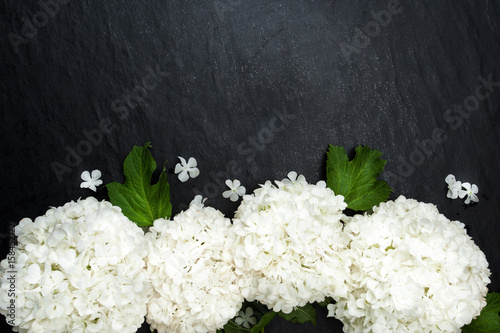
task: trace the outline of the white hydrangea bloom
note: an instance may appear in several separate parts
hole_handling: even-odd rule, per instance
[[[294,307],[303,306],[309,302],[323,301],[326,296],[347,297],[347,292],[345,280],[349,278],[349,263],[343,259],[342,251],[347,245],[349,239],[342,231],[342,212],[346,207],[343,196],[337,195],[321,181],[315,185],[307,183],[305,177],[291,171],[286,179],[273,185],[268,181],[251,195],[245,195],[235,215],[232,231],[234,259],[238,274],[242,275],[243,296],[250,301],[257,300],[276,311],[291,312]]]
[[[67,203],[63,206],[49,209],[44,216],[37,217],[34,222],[28,218],[21,220],[15,231],[19,243],[15,246],[16,262],[13,268],[7,260],[1,261],[0,313],[6,315],[12,298],[9,294],[11,271],[15,271],[15,329],[21,332],[135,332],[143,324],[146,313],[146,305],[151,292],[151,286],[145,267],[147,241],[142,230],[122,214],[120,208],[113,206],[108,202],[90,198]]]
[[[176,215],[173,220],[157,219],[146,236],[151,242],[147,262],[147,266],[155,292],[148,306],[147,322],[160,333],[167,332],[171,333],[194,332],[202,333],[213,332],[221,328],[238,313],[243,303],[243,299],[229,248],[232,247],[232,241],[226,237],[231,223],[220,211],[210,207],[203,207],[201,199],[197,198],[191,204],[189,209]]]
[[[486,257],[467,234],[463,224],[457,221],[451,221],[438,212],[436,206],[400,196],[397,200],[383,203],[373,209],[373,215],[357,215],[349,219],[345,227],[345,231],[351,239],[348,259],[351,263],[353,292],[336,303],[328,306],[329,314],[341,320],[344,324],[344,332],[460,332],[461,327],[471,322],[486,304],[485,298],[490,274]]]

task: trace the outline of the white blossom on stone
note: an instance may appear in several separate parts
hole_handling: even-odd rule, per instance
[[[80,185],[81,188],[88,188],[95,192],[96,192],[98,186],[99,186],[104,182],[98,178],[102,177],[101,176],[101,171],[96,169],[97,170],[93,170],[91,174],[87,171],[83,171],[81,175],[81,178],[83,181]]]
[[[232,181],[228,179],[225,183],[229,188],[229,190],[223,192],[222,194],[224,198],[228,198],[232,201],[235,202],[242,196],[246,193],[246,190],[244,186],[241,186],[241,182],[240,181],[236,179]]]
[[[458,197],[459,192],[462,187],[462,185],[460,181],[456,181],[456,179],[454,175],[450,174],[445,178],[445,182],[448,184],[448,188],[447,197],[453,199],[459,198]]]
[[[181,162],[176,164],[174,172],[178,174],[178,178],[181,182],[185,182],[190,178],[197,178],[200,173],[199,169],[197,167],[197,163],[196,159],[192,157],[190,158],[189,158],[187,162],[184,158],[179,156],[180,157],[178,157]]]
[[[477,197],[478,189],[477,185],[468,183],[469,182],[466,182],[462,184],[463,189],[459,190],[458,194],[460,198],[466,198],[464,202],[466,204],[470,204],[472,200],[472,202],[479,202],[479,198]]]

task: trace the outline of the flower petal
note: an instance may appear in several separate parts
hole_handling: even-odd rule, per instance
[[[453,189],[451,190],[455,190],[457,191],[461,189],[462,185],[463,184],[459,181],[458,181],[454,183],[449,185],[448,188]]]
[[[237,193],[233,191],[230,192],[232,193],[229,199],[234,202],[238,201],[239,197]]]
[[[185,170],[184,170],[178,174],[178,179],[182,182],[186,182],[189,178],[188,172]]]
[[[234,192],[231,190],[226,190],[228,191],[224,191],[222,194],[223,197],[226,198],[230,198]]]
[[[473,184],[471,188],[471,191],[474,193],[478,193],[478,186],[474,184]]]
[[[293,183],[297,178],[297,172],[294,171],[290,171],[287,175],[287,176]]]
[[[241,182],[237,179],[236,178],[233,182],[233,189],[238,188],[241,184]]]
[[[25,281],[29,283],[34,284],[39,283],[41,278],[41,272],[40,268],[41,267],[36,264],[31,264],[27,269],[24,278]]]
[[[195,158],[191,157],[190,157],[187,163],[187,166],[191,168],[195,168],[197,166],[197,162]]]
[[[226,185],[231,189],[233,189],[233,182],[231,180],[227,179],[225,182]]]
[[[299,175],[296,181],[298,183],[306,183],[306,177],[305,179],[304,175],[300,174],[302,175]]]
[[[247,307],[245,310],[245,314],[247,317],[251,317],[253,314],[253,309],[251,307]]]
[[[462,182],[462,187],[466,189],[468,191],[472,190],[471,189],[471,184],[467,182],[463,183]]]
[[[102,174],[100,170],[96,169],[97,170],[93,170],[92,173],[92,179],[97,180],[102,176]]]
[[[447,197],[452,199],[456,199],[458,196],[458,191],[450,189],[449,189],[447,193]]]
[[[237,188],[235,192],[240,196],[244,196],[242,195],[246,194],[246,188],[243,186],[241,186]]]
[[[186,169],[179,163],[177,163],[175,167],[174,173],[178,174],[179,173],[183,171],[184,170]]]
[[[83,171],[81,175],[81,179],[85,181],[90,181],[91,179],[91,177],[89,171]]]
[[[197,168],[190,168],[192,169],[188,169],[189,174],[191,178],[196,178],[200,173],[199,169]]]
[[[187,165],[186,160],[182,157],[178,156],[178,157],[180,160],[183,167],[185,167]]]
[[[450,185],[456,182],[456,179],[454,175],[453,174],[449,174],[445,179],[445,182]]]
[[[196,195],[189,205],[191,207],[192,205],[203,206],[203,204],[206,199],[202,199],[204,198],[200,195]]]

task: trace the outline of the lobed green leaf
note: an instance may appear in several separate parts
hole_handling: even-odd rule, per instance
[[[111,203],[121,208],[124,215],[141,227],[149,226],[153,225],[153,221],[159,218],[170,218],[172,208],[170,200],[169,185],[164,166],[157,183],[151,186],[151,178],[153,173],[157,167],[156,163],[149,150],[151,147],[149,142],[142,147],[135,146],[126,158],[123,165],[124,169],[125,183],[121,184],[116,182],[110,183],[106,185]]]
[[[344,148],[338,146],[330,145],[327,154],[327,186],[337,194],[343,195],[345,201],[350,209],[357,211],[365,211],[382,202],[386,201],[392,191],[386,182],[377,179],[384,168],[386,161],[379,158],[382,154],[380,151],[371,149],[367,147],[358,146],[355,150],[356,156],[350,162]]]
[[[313,323],[313,325],[316,325],[316,312],[312,304],[309,303],[304,306],[296,308],[288,314],[286,314],[280,311],[279,316],[292,323],[301,323],[301,324],[309,322]]]

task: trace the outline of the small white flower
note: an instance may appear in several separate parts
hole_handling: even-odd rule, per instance
[[[196,178],[200,173],[199,169],[197,167],[197,162],[195,158],[191,157],[187,163],[184,158],[179,156],[178,158],[180,159],[181,163],[177,163],[175,169],[174,173],[178,174],[178,177],[181,182],[186,182],[190,177],[192,178]]]
[[[460,190],[462,185],[460,181],[456,181],[456,179],[454,175],[450,174],[445,178],[445,182],[448,184],[448,188],[447,197],[452,199],[456,199]]]
[[[100,171],[100,170],[95,169],[97,170],[93,170],[91,175],[88,170],[81,173],[81,179],[85,181],[80,184],[81,189],[82,188],[88,188],[94,191],[95,192],[96,191],[96,187],[102,184],[104,182],[103,181],[99,179],[102,175]]]
[[[302,175],[298,175],[297,172],[293,171],[290,171],[287,175],[288,179],[283,179],[281,182],[283,185],[288,186],[298,183],[302,183],[305,184],[306,182],[305,177]]]
[[[240,196],[243,196],[246,192],[245,186],[241,186],[240,187],[241,183],[240,181],[236,179],[232,181],[228,179],[225,183],[230,189],[231,190],[224,191],[223,194],[222,194],[224,198],[229,198],[231,201],[236,202]]]
[[[469,182],[462,183],[462,187],[466,190],[460,190],[458,194],[460,198],[464,198],[466,196],[465,204],[469,204],[471,201],[476,202],[480,201],[479,200],[476,194],[478,193],[478,189],[477,185],[468,183]]]
[[[204,203],[206,202],[207,198],[204,198],[200,195],[196,195],[194,199],[190,202],[189,207],[194,206],[194,205],[197,206],[203,207]]]
[[[236,324],[246,328],[250,328],[252,326],[257,324],[257,320],[256,317],[253,317],[253,310],[251,307],[247,307],[244,312],[239,310],[238,317],[235,318],[235,322]]]

